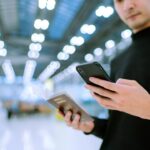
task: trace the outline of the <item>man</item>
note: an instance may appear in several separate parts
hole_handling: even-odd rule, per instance
[[[99,119],[95,118],[95,122],[80,123],[80,116],[76,115],[75,119],[71,122],[71,112],[68,112],[65,117],[66,123],[74,128],[82,131],[88,134],[93,134],[103,139],[101,150],[150,150],[150,121],[148,120],[133,116],[126,113],[126,109],[123,110],[125,112],[115,111],[114,112],[116,105],[112,105],[115,103],[120,103],[121,106],[120,100],[124,104],[126,99],[130,99],[130,101],[134,101],[135,97],[132,99],[133,95],[128,93],[132,89],[137,95],[140,90],[141,93],[141,86],[139,91],[136,90],[140,87],[136,88],[138,83],[143,86],[144,88],[144,95],[146,98],[150,89],[150,72],[148,68],[150,64],[150,9],[150,0],[114,0],[114,4],[117,12],[120,17],[133,31],[133,42],[129,49],[127,50],[118,57],[114,59],[111,65],[112,70],[111,73],[111,77],[112,81],[117,82],[112,85],[108,88],[105,84],[110,83],[108,82],[103,83],[103,81],[99,79],[91,78],[90,80],[98,85],[103,85],[103,87],[106,87],[106,91],[101,88],[88,85],[85,86],[92,92],[92,94],[97,101],[101,103],[108,108],[114,109],[114,110],[110,112],[109,120]],[[123,80],[124,79],[117,80],[120,78],[130,79],[128,80]],[[131,80],[135,80],[138,82],[132,81],[128,81]],[[112,88],[116,86],[120,88]],[[106,96],[105,100],[102,96]],[[117,110],[121,110],[117,106]],[[111,103],[105,103],[109,101]],[[134,102],[130,103],[134,105]]]

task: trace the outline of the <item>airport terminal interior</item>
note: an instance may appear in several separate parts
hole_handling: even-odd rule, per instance
[[[0,150],[84,150],[98,150],[102,140],[92,135],[86,135],[82,132],[67,126],[64,121],[63,117],[59,114],[57,109],[48,102],[52,97],[64,93],[68,95],[89,114],[101,118],[108,118],[108,111],[98,104],[87,89],[84,87],[85,83],[76,70],[76,66],[84,63],[99,62],[110,76],[110,61],[122,52],[132,43],[131,36],[131,30],[121,22],[114,9],[112,0],[0,0]]]

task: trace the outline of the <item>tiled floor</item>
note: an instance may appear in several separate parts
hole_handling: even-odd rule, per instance
[[[32,116],[20,118],[16,117],[11,119],[12,120],[1,119],[0,122],[0,150],[85,150],[98,150],[100,145],[101,140],[91,135],[89,136],[84,135],[82,132],[74,130],[74,129],[68,127],[62,122],[58,121],[54,118],[51,116],[43,116],[35,115],[37,116]]]

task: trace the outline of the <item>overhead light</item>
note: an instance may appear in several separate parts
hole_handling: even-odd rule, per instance
[[[105,45],[106,48],[109,49],[113,48],[115,46],[115,42],[112,40],[110,40],[106,42]]]
[[[110,17],[114,12],[114,9],[111,7],[106,7],[104,13],[103,12],[103,17],[106,18]]]
[[[86,54],[85,57],[85,61],[90,62],[94,60],[94,56],[91,54]]]
[[[37,33],[33,33],[31,36],[31,39],[33,42],[37,42],[38,40],[38,34]]]
[[[37,34],[39,33],[33,33],[31,36],[31,40],[34,42],[40,42],[41,43],[45,41],[45,35],[41,33]]]
[[[71,54],[75,53],[76,49],[75,46],[69,45],[65,45],[63,49],[63,53],[64,52],[68,54]]]
[[[31,43],[29,46],[30,51],[41,51],[42,47],[43,46],[39,43]]]
[[[56,2],[55,0],[48,0],[47,3],[46,9],[47,8],[49,10],[53,10],[55,8]]]
[[[100,17],[104,16],[102,17],[106,18],[110,17],[114,12],[114,9],[112,7],[108,6],[109,7],[101,6],[95,11],[96,16]]]
[[[40,9],[44,9],[47,8],[49,10],[53,10],[55,8],[56,2],[55,0],[39,0],[39,7]]]
[[[96,48],[96,50],[95,48],[93,52],[95,56],[101,56],[103,53],[103,49],[99,48]]]
[[[41,27],[41,20],[40,19],[36,19],[34,23],[34,27],[37,29],[40,29]]]
[[[15,82],[15,72],[14,71],[10,60],[5,60],[3,64],[2,65],[3,70],[6,76],[6,79],[8,83],[12,83]]]
[[[97,13],[95,14],[99,17],[103,16],[103,14],[105,11],[105,6],[99,6],[95,13]]]
[[[72,64],[68,67],[56,75],[52,78],[55,82],[59,83],[61,80],[65,79],[66,76],[68,76],[73,73],[76,72],[76,66],[80,64],[78,63],[74,63]]]
[[[93,34],[96,30],[96,29],[95,25],[91,25],[85,24],[81,27],[81,30],[80,28],[81,33],[85,34],[89,34],[89,35]]]
[[[28,57],[31,58],[35,59],[39,58],[40,55],[38,51],[29,51],[28,53]]]
[[[41,9],[45,9],[46,8],[47,0],[39,0],[39,8]]]
[[[68,60],[69,58],[69,54],[63,52],[59,52],[57,56],[58,60]]]
[[[37,65],[36,61],[32,60],[27,60],[26,63],[24,71],[23,80],[23,81],[25,84],[30,82],[32,80],[34,72],[35,72],[36,65]]]
[[[40,32],[38,41],[41,42],[41,43],[45,41],[45,35],[41,33]]]
[[[48,29],[49,25],[49,21],[45,19],[46,20],[42,20],[41,25],[41,29],[46,30]]]
[[[95,25],[89,25],[87,32],[87,33],[91,35],[92,34],[96,31],[96,29]]]
[[[60,67],[60,62],[58,61],[53,61],[50,63],[50,67],[55,69],[59,69]]]
[[[5,57],[7,54],[7,50],[5,48],[1,48],[3,49],[0,49],[0,56]]]
[[[38,19],[36,19],[34,23],[34,27],[37,29],[41,29],[44,30],[48,29],[49,25],[49,21],[45,19],[44,20]]]
[[[132,33],[132,31],[128,29],[124,30],[122,33],[121,31],[121,36],[123,39],[127,39],[127,38],[131,37]]]
[[[58,62],[51,62],[39,76],[38,79],[42,82],[44,82],[46,80],[57,71],[60,67],[60,63]]]
[[[73,45],[79,46],[83,45],[85,41],[83,37],[79,36],[77,36],[79,37],[75,36],[71,38],[70,43]]]
[[[4,45],[4,43],[5,42],[0,40],[0,49],[4,48],[5,43]]]

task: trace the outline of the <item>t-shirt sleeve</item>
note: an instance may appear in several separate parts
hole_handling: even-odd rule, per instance
[[[94,117],[93,116],[94,120],[94,123],[95,125],[93,130],[89,133],[84,133],[87,135],[91,134],[95,135],[95,136],[103,139],[106,131],[108,120],[106,119],[101,119]]]

